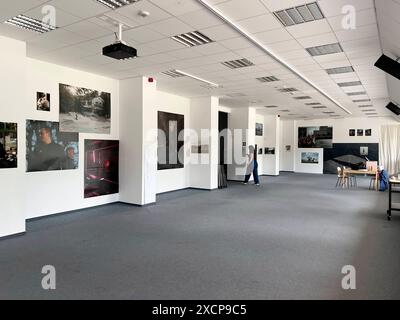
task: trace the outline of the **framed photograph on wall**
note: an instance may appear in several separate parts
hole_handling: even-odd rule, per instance
[[[26,148],[27,172],[62,170],[73,170],[78,168],[79,158],[79,134],[77,133],[61,132],[59,126],[58,122],[27,120],[26,123]]]
[[[36,99],[36,106],[38,111],[45,111],[49,112],[50,110],[50,95],[49,93],[37,92]]]
[[[119,191],[119,140],[85,140],[85,174],[84,197],[89,198],[118,193]]]
[[[358,129],[357,132],[357,136],[359,137],[364,136],[364,130],[362,129]]]
[[[18,145],[17,140],[17,123],[8,123],[0,122],[0,169],[17,168],[17,149]]]
[[[184,168],[184,142],[180,136],[184,130],[184,115],[158,111],[158,127],[159,131],[158,138],[158,170],[167,170]]]
[[[372,136],[372,129],[366,129],[365,132],[365,136]]]
[[[302,164],[319,164],[319,153],[317,152],[302,152],[301,155],[301,160]]]
[[[351,137],[355,137],[356,135],[356,130],[354,129],[350,129],[349,132],[349,136]]]
[[[259,123],[256,123],[256,136],[263,136],[263,124]]]
[[[59,84],[60,124],[60,131],[65,132],[97,133],[100,134],[110,134],[111,130],[111,95],[110,93],[84,88],[63,84]]]

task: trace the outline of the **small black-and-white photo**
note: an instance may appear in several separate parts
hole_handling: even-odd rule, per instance
[[[40,111],[50,111],[50,94],[41,92],[37,92],[37,110]]]

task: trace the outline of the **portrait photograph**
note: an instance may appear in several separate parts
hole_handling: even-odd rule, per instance
[[[78,168],[79,158],[79,137],[78,133],[72,133],[60,132],[58,122],[27,120],[26,125],[26,144],[27,173],[28,172],[62,170],[73,170]]]

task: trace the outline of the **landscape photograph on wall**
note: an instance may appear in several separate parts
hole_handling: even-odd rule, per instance
[[[105,195],[119,193],[119,141],[111,140],[85,140],[85,179],[84,194],[85,198],[90,198]]]
[[[111,94],[95,90],[77,87],[64,84],[59,84],[60,122],[60,130],[64,132],[98,133],[101,134],[110,134],[111,124]]]
[[[301,155],[301,162],[304,164],[319,164],[319,153],[317,152],[303,152]]]
[[[78,168],[79,156],[79,137],[78,133],[60,132],[59,123],[46,121],[27,120],[26,125],[26,146],[27,172],[62,170],[72,170]]]
[[[17,150],[18,146],[17,141],[17,123],[12,123],[0,122],[0,169],[11,168],[17,168]]]
[[[333,142],[333,128],[326,126],[322,126],[320,127],[299,127],[298,132],[298,148],[332,148]]]

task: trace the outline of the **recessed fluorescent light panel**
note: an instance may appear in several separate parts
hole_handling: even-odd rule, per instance
[[[307,22],[323,19],[325,18],[317,2],[312,3],[287,9],[274,12],[274,14],[282,24],[286,27]]]
[[[127,5],[140,1],[141,0],[96,0],[97,2],[106,6],[109,8],[114,9],[120,8]]]
[[[170,70],[162,72],[162,74],[175,78],[184,77],[185,75],[176,70]]]
[[[349,96],[354,96],[361,95],[365,95],[368,93],[365,91],[361,91],[359,92],[350,92],[346,94]]]
[[[4,22],[4,23],[18,27],[24,29],[36,32],[41,34],[52,31],[56,29],[56,26],[52,26],[41,21],[33,18],[28,17],[24,15],[19,15],[15,17]]]
[[[338,83],[338,86],[341,87],[345,87],[358,86],[363,84],[359,81],[354,81],[350,82]]]
[[[320,46],[312,47],[306,49],[312,57],[313,56],[318,56],[331,54],[344,52],[340,44],[338,43],[334,43],[332,44],[324,45]]]
[[[220,87],[219,84],[217,84],[213,82],[207,80],[191,74],[180,70],[174,70],[172,71],[178,74],[181,74],[188,77],[193,79],[204,83],[208,85],[208,87]]]
[[[274,76],[269,76],[265,77],[257,78],[257,80],[264,83],[267,82],[272,82],[279,81],[279,79]]]
[[[202,33],[198,31],[192,31],[194,32],[189,32],[184,34],[173,36],[172,39],[188,47],[193,47],[202,45],[214,42],[214,41]]]
[[[331,75],[338,74],[349,73],[354,72],[354,68],[351,66],[347,66],[349,67],[340,67],[336,68],[326,69],[327,73]]]
[[[254,63],[246,59],[238,59],[240,60],[235,60],[224,62],[222,64],[232,69],[234,69],[246,67],[254,66]]]
[[[309,96],[297,96],[299,97],[294,97],[294,99],[298,100],[302,100],[313,99]]]

